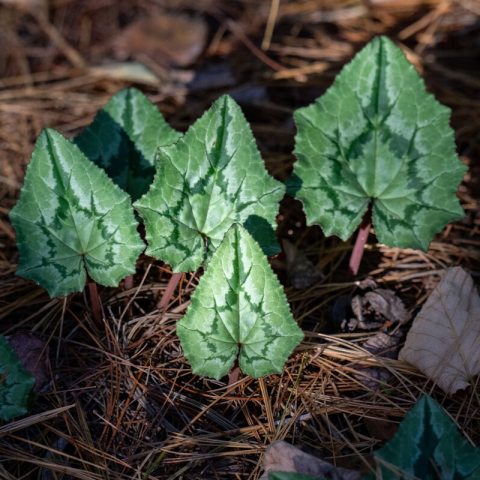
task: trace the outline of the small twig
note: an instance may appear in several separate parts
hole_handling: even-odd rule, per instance
[[[170,302],[173,294],[178,284],[182,278],[183,273],[173,273],[161,298],[157,305],[158,309],[164,312]]]
[[[47,15],[43,13],[36,13],[34,16],[41,28],[55,45],[67,58],[73,66],[82,70],[86,68],[87,64],[78,51],[68,43],[58,30],[48,19]]]
[[[226,25],[231,32],[260,60],[272,69],[277,71],[286,69],[285,67],[279,63],[269,57],[250,40],[236,23],[230,20],[226,21]]]
[[[270,46],[271,41],[273,34],[273,32],[277,18],[279,9],[280,0],[271,0],[271,5],[269,14],[261,46],[263,50],[268,50]]]
[[[349,269],[353,275],[357,275],[364,251],[364,248],[367,241],[371,225],[370,215],[368,211],[358,231],[355,243],[352,252],[349,263]]]
[[[127,313],[130,313],[131,307],[132,304],[143,286],[144,283],[150,271],[152,264],[153,263],[150,263],[145,271],[145,272],[141,281],[133,295],[128,301],[125,307],[125,308],[120,316],[119,321],[123,321],[122,320]],[[127,277],[126,281],[131,277]],[[131,289],[132,287],[133,289],[133,283],[132,285]]]

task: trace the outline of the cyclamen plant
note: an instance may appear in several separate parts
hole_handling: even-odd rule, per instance
[[[313,104],[295,111],[295,120],[298,131],[295,142],[295,153],[298,158],[288,188],[302,202],[309,225],[320,225],[326,235],[336,235],[346,241],[360,225],[370,206],[376,235],[380,242],[391,246],[416,248],[427,250],[433,236],[449,222],[463,217],[464,213],[455,194],[466,168],[455,154],[454,132],[449,125],[450,110],[436,101],[432,95],[426,92],[424,83],[398,47],[386,37],[378,37],[373,40],[342,70],[326,93]],[[365,222],[367,232],[370,219]]]
[[[286,187],[267,173],[250,128],[238,105],[228,96],[221,97],[183,136],[168,126],[159,111],[138,90],[130,89],[117,93],[97,115],[93,123],[72,142],[50,129],[39,135],[18,203],[11,213],[21,259],[16,273],[40,284],[54,297],[82,290],[88,278],[107,286],[114,286],[135,271],[135,262],[144,248],[133,207],[144,221],[148,246],[146,253],[170,264],[174,272],[194,271],[204,264],[206,269],[184,318],[178,324],[178,335],[194,372],[217,378],[227,373],[237,359],[243,372],[256,377],[279,371],[303,335],[293,319],[282,287],[265,258],[280,251],[275,238],[275,218]],[[327,235],[335,234],[346,240],[358,226],[371,203],[378,240],[392,245],[426,249],[433,235],[448,222],[463,215],[454,193],[464,171],[454,152],[453,133],[448,124],[449,111],[425,91],[424,84],[398,47],[382,36],[368,44],[338,76],[332,87],[312,106],[295,111],[297,164],[287,186],[303,203],[309,224],[320,224]]]

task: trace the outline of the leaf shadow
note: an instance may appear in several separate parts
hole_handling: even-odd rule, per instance
[[[114,183],[131,196],[133,202],[147,192],[153,180],[155,172],[154,161],[146,158],[129,135],[125,128],[116,121],[104,110],[100,110],[91,124],[73,140],[87,158],[104,170]]]

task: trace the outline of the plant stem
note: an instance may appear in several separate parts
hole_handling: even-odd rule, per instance
[[[349,269],[353,275],[357,275],[359,268],[364,252],[364,248],[367,241],[371,225],[370,221],[369,216],[362,223],[358,231],[355,243],[351,255],[349,263]]]
[[[171,300],[173,294],[175,290],[183,275],[183,273],[173,273],[162,296],[160,300],[157,304],[157,308],[162,311],[166,309]]]
[[[134,284],[134,279],[133,275],[130,275],[125,278],[123,286],[124,290],[130,290],[133,288]],[[127,307],[126,314],[129,316],[133,315],[132,314],[132,306],[128,304],[130,304],[130,299],[126,298],[124,303]]]
[[[228,381],[227,385],[230,386],[236,382],[238,381],[239,376],[240,372],[240,368],[237,360],[234,365],[230,371],[228,375]]]
[[[125,290],[129,290],[133,288],[133,283],[134,285],[133,279],[133,275],[130,275],[126,277],[124,281],[124,288]]]
[[[97,288],[97,284],[93,281],[88,283],[88,288],[91,306],[93,320],[99,327],[102,322],[102,311],[100,299]]]

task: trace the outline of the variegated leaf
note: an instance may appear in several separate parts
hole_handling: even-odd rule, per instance
[[[117,185],[132,196],[133,201],[137,199],[147,192],[155,174],[154,161],[157,150],[161,146],[169,145],[178,140],[180,134],[170,127],[154,104],[150,102],[148,98],[138,90],[131,88],[120,91],[112,97],[102,110],[98,112],[92,124],[76,137],[74,141],[86,156],[92,161],[104,169]]]
[[[295,152],[298,159],[290,182],[290,189],[303,203],[309,224],[319,224],[327,235],[335,234],[345,240],[356,230],[371,201],[376,235],[380,242],[394,246],[427,249],[433,235],[449,222],[463,217],[463,211],[455,195],[456,190],[465,170],[455,153],[454,135],[449,125],[449,109],[439,104],[432,95],[426,92],[424,83],[398,47],[385,37],[378,37],[368,44],[337,77],[331,88],[312,105],[295,111],[295,119],[298,129]]]
[[[377,463],[377,470],[376,475],[371,474],[364,477],[365,480],[381,479],[386,480],[411,479],[434,480],[438,479],[447,480],[475,480],[480,478],[480,449],[473,447],[465,437],[459,433],[456,425],[437,402],[431,397],[424,395],[402,421],[393,439],[373,454]]]
[[[279,249],[274,236],[275,222],[279,202],[286,191],[284,185],[271,177],[266,170],[257,148],[251,130],[238,105],[229,96],[223,96],[199,119],[175,145],[160,149],[158,171],[150,191],[135,204],[145,222],[148,245],[147,254],[169,263],[175,271],[192,271],[197,269],[205,259],[207,247],[212,251],[217,247],[232,224],[236,222],[243,224],[260,244],[267,255],[277,253]]]
[[[24,369],[18,357],[4,336],[0,336],[0,419],[5,420],[9,420],[17,416],[27,413],[29,398],[35,383],[34,377]]]
[[[129,196],[118,188],[102,170],[90,162],[75,145],[53,130],[44,130],[38,139],[26,175],[19,201],[11,212],[10,217],[16,232],[20,258],[17,274],[35,281],[47,290],[51,296],[63,296],[83,289],[88,275],[95,281],[105,286],[116,286],[122,278],[134,272],[136,260],[143,249],[144,245],[137,231],[137,225]]]
[[[244,373],[256,377],[281,372],[285,362],[294,348],[303,339],[303,334],[292,317],[283,289],[258,244],[242,226],[236,224],[230,228],[223,241],[213,255],[202,278],[192,297],[192,303],[183,319],[177,325],[177,330],[185,355],[190,362],[194,373],[218,379],[228,373],[237,358],[241,369]]]

